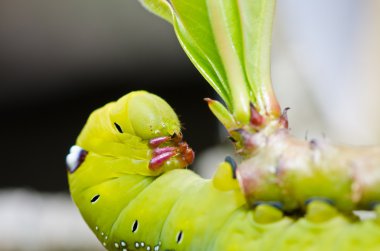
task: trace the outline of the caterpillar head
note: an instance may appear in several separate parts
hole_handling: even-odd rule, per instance
[[[187,167],[193,161],[194,155],[193,151],[182,140],[182,136],[180,128],[180,123],[176,114],[170,106],[161,98],[153,94],[143,91],[135,91],[124,96],[115,102],[110,103],[92,113],[77,140],[77,145],[89,152],[115,159],[124,159],[129,162],[130,173],[137,173],[147,175],[156,175],[170,169]]]
[[[147,140],[158,137],[174,135],[175,134],[180,134],[180,123],[176,114],[173,110],[164,100],[157,96],[144,91],[136,91],[128,94],[121,98],[109,108],[109,117],[115,128],[120,133],[126,133],[134,135],[142,139]]]

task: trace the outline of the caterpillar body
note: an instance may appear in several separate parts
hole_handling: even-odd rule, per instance
[[[377,250],[380,245],[380,228],[376,219],[369,221],[352,223],[353,219],[340,214],[335,207],[321,200],[315,200],[307,204],[305,217],[298,219],[298,215],[286,216],[275,202],[285,203],[282,197],[258,195],[257,191],[268,191],[264,184],[273,184],[263,175],[261,183],[253,182],[252,174],[260,172],[244,167],[248,162],[237,168],[232,160],[227,158],[225,162],[221,163],[212,179],[203,179],[191,171],[184,168],[191,163],[194,157],[193,152],[182,139],[178,118],[169,105],[159,97],[143,91],[136,91],[128,94],[117,101],[95,111],[90,117],[67,158],[69,183],[72,196],[86,222],[107,250],[145,250],[149,251],[168,250],[281,250]],[[252,208],[253,200],[259,202]],[[252,138],[247,138],[247,142],[251,143]],[[305,199],[316,197],[312,194]],[[261,189],[258,184],[266,189]]]

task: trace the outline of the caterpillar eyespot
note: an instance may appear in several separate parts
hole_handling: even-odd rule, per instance
[[[380,175],[376,168],[379,164],[380,150],[373,149],[361,152],[365,161],[347,149],[342,150],[351,154],[349,158],[326,155],[328,147],[334,153],[339,149],[322,142],[296,144],[303,158],[299,159],[289,145],[294,143],[283,130],[271,137],[258,133],[251,137],[244,135],[244,130],[236,131],[236,136],[246,137],[246,143],[253,147],[258,141],[266,144],[252,158],[237,165],[233,158],[227,157],[211,180],[204,179],[184,168],[193,162],[194,152],[183,140],[177,116],[167,103],[155,95],[142,91],[130,93],[120,99],[101,108],[92,113],[77,140],[74,151],[86,153],[84,159],[72,154],[68,175],[71,194],[83,217],[105,247],[110,250],[205,250],[212,251],[235,250],[285,250],[325,250],[324,243],[334,242],[334,250],[376,250],[380,245],[380,226],[376,220],[356,223],[334,210],[364,208],[380,199]],[[336,169],[327,169],[324,165],[320,169],[312,169],[322,160],[334,161]],[[348,178],[341,165],[343,159],[346,166],[349,160],[352,175]],[[288,214],[289,211],[306,214],[302,220],[297,221],[298,214]],[[362,164],[367,163],[364,170],[373,175],[363,177]],[[319,170],[319,175],[309,173]],[[287,143],[275,145],[278,141]],[[378,205],[374,211],[380,211]],[[329,201],[335,202],[330,206]]]

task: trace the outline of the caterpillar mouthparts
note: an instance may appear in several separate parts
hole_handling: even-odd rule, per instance
[[[165,162],[170,160],[173,157],[177,157],[181,163],[182,162],[184,167],[188,166],[193,162],[195,155],[194,151],[189,147],[187,143],[182,140],[182,134],[174,134],[171,136],[167,136],[154,138],[149,141],[149,146],[153,149],[152,154],[152,158],[149,163],[149,169],[156,170],[162,166]]]

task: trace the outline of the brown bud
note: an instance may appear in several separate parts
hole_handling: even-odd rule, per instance
[[[250,103],[250,123],[255,126],[260,126],[264,124],[265,120],[263,116],[258,112],[252,103]]]

